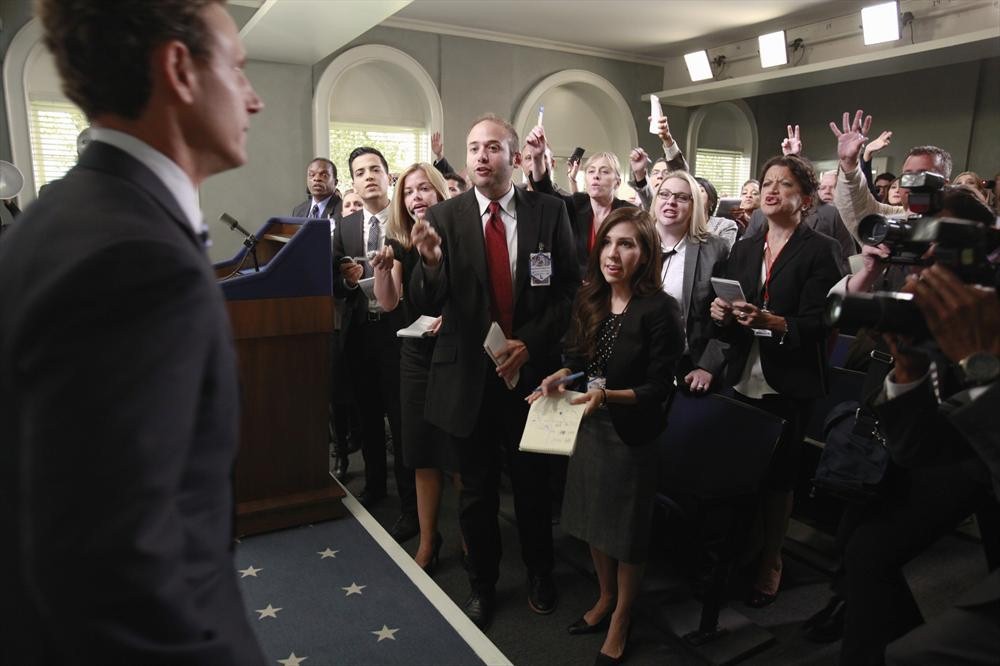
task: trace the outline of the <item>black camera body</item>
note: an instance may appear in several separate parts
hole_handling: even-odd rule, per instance
[[[945,266],[965,283],[995,286],[998,278],[997,269],[988,258],[1000,245],[1000,230],[981,222],[948,217],[936,217],[943,209],[945,178],[938,173],[924,172],[902,174],[900,186],[908,190],[908,208],[915,214],[902,218],[889,218],[879,215],[869,215],[859,222],[858,234],[864,244],[871,245],[885,244],[891,252],[886,262],[891,264],[921,266],[937,263]],[[906,334],[919,338],[929,337],[929,333],[920,310],[912,301],[912,293],[876,292],[871,294],[832,295],[828,297],[824,319],[828,325],[844,328],[868,327],[880,331]]]

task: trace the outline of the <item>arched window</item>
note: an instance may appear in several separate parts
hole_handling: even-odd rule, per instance
[[[756,123],[752,112],[745,103],[739,101],[718,103],[700,108],[692,114],[689,126],[688,145],[693,148],[693,155],[688,155],[690,166],[695,174],[712,182],[721,196],[738,196],[742,183],[750,178],[757,151]]]
[[[315,154],[328,157],[345,170],[349,153],[356,146],[370,145],[382,151],[392,172],[398,172],[416,161],[431,161],[429,139],[431,133],[441,129],[443,116],[441,101],[432,79],[416,61],[401,51],[381,45],[366,45],[349,50],[331,61],[318,82],[314,99],[314,132]]]
[[[605,151],[613,153],[621,160],[626,160],[632,148],[638,144],[638,136],[631,109],[621,93],[606,79],[586,70],[564,70],[542,80],[528,93],[516,112],[513,124],[522,138],[536,125],[539,106],[544,106],[544,123],[548,141],[557,160],[563,164],[577,146],[585,148],[587,155]],[[623,187],[628,178],[628,162],[622,164],[623,172]],[[565,171],[555,174],[556,182],[565,182]],[[578,177],[583,192],[582,172]]]
[[[40,42],[41,28],[37,20],[31,20],[21,28],[11,43],[4,66],[4,80],[13,160],[25,177],[25,185],[19,198],[22,206],[34,199],[42,186],[62,177],[77,162],[77,137],[89,124],[83,112],[62,94],[61,85],[52,56]]]

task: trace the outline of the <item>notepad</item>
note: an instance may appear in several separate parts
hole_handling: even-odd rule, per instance
[[[500,365],[506,352],[506,346],[507,340],[501,328],[497,322],[492,322],[485,339],[483,345],[486,352],[496,366]],[[505,380],[508,389],[513,390],[519,381],[520,374],[518,370],[512,381]]]
[[[532,403],[519,446],[520,451],[569,456],[573,453],[578,432],[587,403],[570,404],[570,399],[584,394],[572,390],[541,397]]]
[[[737,301],[747,302],[740,283],[736,280],[715,277],[711,277],[711,283],[717,296],[730,304]]]
[[[437,320],[437,317],[422,315],[405,328],[397,330],[396,336],[402,338],[419,338],[429,336],[431,329]]]

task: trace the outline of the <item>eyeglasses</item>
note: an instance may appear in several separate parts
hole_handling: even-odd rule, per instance
[[[693,199],[693,195],[686,193],[675,193],[668,190],[662,189],[658,192],[657,196],[665,201],[669,201],[672,197],[674,199],[679,203],[690,203]]]

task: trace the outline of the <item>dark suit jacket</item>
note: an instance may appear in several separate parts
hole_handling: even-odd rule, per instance
[[[714,276],[721,276],[725,271],[729,251],[727,242],[718,236],[711,235],[700,243],[688,244],[685,253],[685,259],[681,309],[689,350],[691,365],[706,370],[716,377],[725,364],[725,358],[720,347],[716,345],[709,346],[709,342],[715,335],[715,327],[708,312],[715,295],[710,279]]]
[[[606,369],[606,389],[634,389],[638,401],[631,405],[608,403],[607,407],[617,434],[629,446],[645,444],[656,438],[666,428],[666,406],[672,390],[675,365],[684,349],[683,330],[678,302],[665,292],[657,291],[649,295],[633,297],[625,312],[614,348]],[[588,360],[578,356],[570,356],[567,360],[567,367],[576,372],[585,370]]]
[[[769,292],[771,312],[786,318],[788,330],[782,341],[780,336],[759,338],[762,370],[767,383],[782,395],[804,399],[820,397],[826,391],[828,367],[825,341],[830,330],[821,321],[828,290],[843,276],[838,261],[839,247],[834,240],[801,223],[786,244],[772,268]],[[729,258],[725,276],[739,281],[749,302],[761,307],[763,299],[761,268],[763,257],[764,234],[760,233],[735,243]],[[727,381],[730,386],[737,384],[745,367],[754,337],[751,330],[735,322],[719,330],[719,339],[726,343]]]
[[[335,191],[323,212],[324,217],[339,220],[341,215],[342,199]],[[294,217],[308,217],[313,204],[313,200],[311,196],[306,200],[295,206],[291,215]]]
[[[474,189],[429,208],[427,218],[441,236],[444,262],[433,270],[419,262],[411,278],[410,292],[418,310],[425,313],[442,312],[443,322],[434,351],[428,383],[425,417],[431,423],[461,438],[470,435],[477,421],[485,384],[493,366],[484,352],[483,343],[491,322],[489,284],[481,217]],[[514,298],[513,337],[526,343],[530,358],[522,370],[516,393],[526,396],[541,379],[561,366],[560,341],[568,326],[570,308],[580,279],[568,217],[561,200],[546,195],[516,190],[514,198],[517,216],[517,267],[513,286]],[[551,253],[553,272],[549,286],[530,286],[529,255],[540,250]]]
[[[835,206],[825,203],[819,203],[803,220],[803,224],[818,232],[836,240],[840,248],[839,256],[841,269],[846,273],[850,272],[848,257],[858,253],[859,249],[854,238],[844,224]],[[762,232],[766,224],[764,215],[761,209],[757,208],[753,213],[742,238],[748,238]]]
[[[92,141],[75,167],[27,210],[0,245],[0,511],[4,546],[0,551],[0,582],[9,612],[0,628],[3,663],[135,663],[264,664],[247,619],[237,583],[232,551],[234,503],[232,474],[237,450],[238,386],[230,324],[211,265],[173,197],[149,170],[120,149]]]
[[[335,296],[344,300],[345,305],[341,317],[341,328],[342,334],[338,339],[342,348],[352,328],[359,326],[367,319],[368,301],[361,288],[350,288],[340,273],[339,266],[341,259],[345,257],[364,257],[366,253],[366,243],[364,227],[365,221],[365,210],[361,209],[341,219],[336,226],[332,240],[332,249],[334,266],[333,291]],[[402,308],[398,308],[392,312],[383,315],[394,320],[401,328],[410,322],[404,322]],[[372,276],[370,266],[366,264],[364,279]]]
[[[553,187],[550,175],[547,171],[541,181],[531,181],[535,191],[562,199],[567,209],[574,235],[578,262],[581,274],[585,276],[590,253],[588,248],[593,222],[593,211],[590,196],[585,193],[576,193],[563,196],[558,194]],[[612,202],[612,210],[624,207],[635,206],[629,202],[615,198]]]

